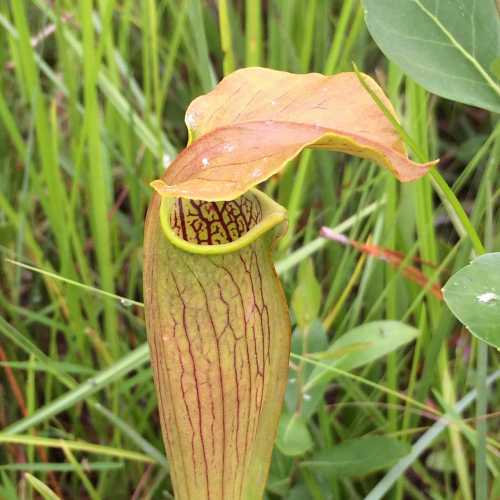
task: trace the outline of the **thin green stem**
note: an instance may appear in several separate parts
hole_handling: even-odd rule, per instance
[[[447,202],[446,207],[449,211],[450,208],[458,219],[463,229],[471,241],[475,252],[478,256],[486,252],[477,232],[473,226],[468,216],[456,196],[440,173],[438,172],[436,168],[432,168],[429,173],[433,182],[433,186],[441,198]]]
[[[453,212],[449,215],[455,215],[461,225],[463,230],[470,238],[477,256],[485,253],[484,247],[477,233],[470,220],[455,194],[441,175],[437,169],[434,167],[428,172],[433,182],[433,186],[444,203],[448,212]],[[371,96],[387,118],[398,131],[407,145],[411,148],[418,161],[423,162],[427,161],[426,155],[419,147],[384,104],[381,100],[372,90],[365,81],[363,76],[359,71],[355,64],[354,66],[355,71],[361,83]]]
[[[488,345],[481,341],[477,341],[477,364],[476,387],[477,394],[476,413],[477,422],[476,426],[477,434],[476,452],[475,473],[475,496],[476,500],[487,500],[488,496],[488,482],[486,458],[486,441],[487,423],[484,417],[487,411],[487,396],[488,392],[486,383],[488,360]]]
[[[224,75],[227,75],[235,70],[236,68],[233,46],[232,39],[232,33],[227,0],[219,0],[218,4],[219,10],[219,24],[221,45],[224,54],[223,67]]]
[[[262,62],[262,9],[261,0],[246,0],[246,8],[245,12],[246,22],[246,66],[259,66]]]

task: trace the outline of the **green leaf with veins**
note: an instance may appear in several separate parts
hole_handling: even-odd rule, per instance
[[[411,448],[409,444],[403,443],[393,438],[384,436],[367,436],[359,438],[345,441],[331,448],[323,450],[317,453],[309,460],[302,463],[302,466],[313,468],[317,471],[321,471],[325,473],[338,475],[344,477],[352,476],[359,477],[375,471],[389,467],[399,459],[408,454]]]
[[[456,317],[467,327],[470,332],[481,340],[500,349],[500,253],[489,253],[476,258],[473,262],[460,270],[451,277],[443,289],[445,302]]]
[[[374,40],[388,58],[399,65],[407,74],[429,91],[446,98],[498,112],[500,111],[500,86],[494,69],[500,50],[500,22],[494,0],[364,0],[366,24]]]
[[[320,354],[315,352],[308,357],[321,360],[322,364],[346,371],[352,371],[383,357],[414,340],[419,334],[418,330],[398,321],[387,320],[370,322],[355,328],[346,333],[332,343],[329,349]],[[318,366],[311,370],[303,389],[304,399],[301,410],[302,415],[309,418],[315,411],[328,385],[335,375],[325,367]]]
[[[326,360],[329,366],[347,371],[351,371],[378,359],[414,340],[419,334],[419,330],[397,321],[387,320],[385,321],[375,321],[361,325],[346,333],[333,343],[328,350],[321,355],[321,359]],[[316,367],[306,384],[305,389],[309,389],[320,383],[326,383],[335,376],[324,367]],[[318,358],[317,354],[312,356]]]

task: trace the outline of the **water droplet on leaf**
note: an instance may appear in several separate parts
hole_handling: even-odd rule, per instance
[[[491,292],[486,292],[482,294],[481,294],[476,297],[478,301],[478,302],[486,304],[495,301],[499,298],[495,293]]]

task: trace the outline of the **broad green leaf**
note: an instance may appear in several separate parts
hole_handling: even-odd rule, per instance
[[[473,262],[460,270],[451,277],[443,289],[445,302],[453,313],[467,328],[470,332],[481,340],[495,347],[500,349],[500,253],[489,253],[476,258]]]
[[[309,258],[300,264],[298,275],[298,284],[293,294],[291,304],[300,328],[306,328],[318,315],[321,303],[321,288],[315,275],[312,259]]]
[[[387,57],[396,63],[416,81],[429,91],[446,98],[500,112],[500,89],[498,79],[494,71],[500,48],[500,23],[494,0],[364,0],[366,24],[373,38]]]
[[[284,413],[281,417],[278,430],[278,434],[276,444],[281,452],[288,456],[298,456],[302,455],[312,448],[313,442],[308,429],[302,416],[296,414]]]
[[[330,474],[334,474],[343,477],[359,477],[390,466],[398,460],[408,454],[411,448],[410,445],[399,441],[393,438],[382,436],[369,436],[345,441],[337,445],[332,448],[323,450],[313,455],[312,459],[303,462],[302,465],[311,468]]]
[[[299,75],[262,68],[247,68],[235,72],[223,79],[213,91],[194,100],[186,112],[186,122],[192,141],[169,166],[161,180],[154,181],[152,185],[160,195],[214,201],[235,199],[253,187],[279,172],[305,148],[317,148],[338,151],[369,159],[386,168],[402,181],[411,181],[423,176],[436,162],[417,164],[408,159],[403,142],[398,132],[361,83],[355,73],[341,73],[330,77],[314,73]],[[393,107],[376,82],[365,74],[364,81],[390,112],[396,117]]]
[[[367,323],[353,329],[334,342],[328,350],[321,355],[322,361],[332,367],[348,371],[353,370],[376,360],[382,357],[415,339],[419,335],[419,330],[397,321],[386,320]],[[307,390],[319,383],[325,383],[333,378],[334,374],[321,367],[317,367],[312,373],[306,385]]]
[[[329,349],[321,353],[314,353],[308,357],[320,360],[322,364],[334,368],[350,371],[381,358],[415,339],[419,333],[417,329],[396,321],[375,321],[355,328],[345,334],[331,345]],[[301,406],[301,414],[308,419],[316,410],[330,381],[335,377],[335,373],[326,368],[317,366],[310,373],[303,387],[303,400]],[[287,405],[291,400],[287,398]]]
[[[320,360],[331,360],[340,359],[349,354],[361,351],[365,351],[374,344],[371,342],[355,342],[343,347],[339,347],[338,349],[330,350],[319,353],[313,353],[310,357]]]

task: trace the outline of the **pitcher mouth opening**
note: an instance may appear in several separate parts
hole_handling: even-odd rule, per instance
[[[172,244],[184,251],[197,254],[213,255],[233,252],[249,245],[260,236],[279,225],[283,226],[281,233],[285,231],[287,214],[285,209],[259,190],[252,189],[234,200],[224,201],[208,201],[164,196],[161,201],[160,214],[161,226],[166,237]]]

